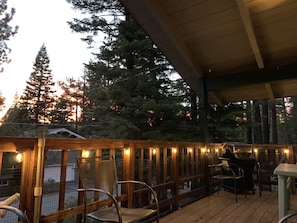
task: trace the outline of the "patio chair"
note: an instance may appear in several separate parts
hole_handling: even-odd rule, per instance
[[[278,223],[289,223],[293,222],[296,223],[297,221],[297,212],[292,213],[288,214],[281,219],[280,219]]]
[[[86,222],[87,217],[101,222],[133,223],[143,220],[147,220],[159,222],[159,205],[157,196],[154,190],[149,185],[144,182],[131,180],[123,181],[118,181],[117,176],[117,170],[114,156],[103,156],[101,157],[78,158],[77,160],[81,184],[82,188],[78,189],[79,192],[83,192],[84,198],[84,212],[83,221]],[[124,195],[120,196],[124,188],[118,185],[126,185],[124,189],[129,191],[134,190],[134,186],[138,186],[138,189],[142,189],[141,193],[142,197],[133,198],[134,208],[126,207],[124,198],[129,196]],[[104,201],[106,205],[97,209],[93,208],[99,200]],[[136,202],[142,203],[141,198],[147,202],[145,207],[140,207],[142,206],[135,207]]]
[[[242,168],[238,165],[231,163],[227,163],[223,162],[223,163],[209,165],[210,169],[210,188],[209,195],[211,194],[214,189],[215,183],[217,182],[219,183],[217,191],[219,192],[220,188],[222,187],[226,189],[231,190],[233,191],[235,195],[235,200],[237,204],[238,198],[237,200],[237,195],[239,191],[238,183],[241,182],[241,187],[246,199],[245,179],[244,172]]]
[[[11,206],[5,205],[0,205],[0,210],[8,211],[13,212],[16,216],[17,214],[17,216],[21,222],[25,223],[29,223],[29,221],[26,215],[19,209]]]

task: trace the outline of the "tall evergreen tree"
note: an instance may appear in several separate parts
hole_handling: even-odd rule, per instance
[[[0,3],[0,31],[1,29],[0,36],[0,65],[4,63],[6,63],[10,61],[8,55],[10,53],[11,49],[7,46],[7,41],[9,41],[10,37],[16,34],[18,28],[17,26],[13,27],[9,25],[15,13],[15,9],[13,8],[10,9],[10,12],[6,11],[8,10],[7,4],[7,0],[1,0]]]
[[[118,1],[88,1],[84,2],[74,0],[69,2],[73,3],[74,8],[91,14],[90,18],[85,18],[81,20],[76,19],[70,23],[71,28],[77,32],[92,33],[84,39],[91,44],[98,33],[103,31],[106,36],[104,43],[95,59],[88,64],[86,68],[86,94],[88,98],[84,111],[84,122],[89,124],[87,130],[93,132],[97,137],[120,138],[139,138],[144,139],[151,138],[158,139],[162,138],[170,139],[175,129],[178,130],[177,122],[180,106],[171,92],[171,83],[169,76],[172,70],[165,58],[157,48],[129,14],[120,5]]]
[[[81,117],[83,106],[83,99],[84,95],[83,88],[83,82],[79,80],[75,80],[72,78],[67,78],[66,81],[59,81],[58,84],[62,91],[61,95],[55,100],[56,102],[55,112],[53,112],[53,114],[52,123],[61,124],[74,124],[75,128],[72,130],[78,131],[78,130],[77,126],[80,121],[81,123]]]
[[[235,142],[246,142],[247,138],[247,134],[249,126],[246,121],[247,113],[248,112],[246,103],[230,103],[223,106],[211,105],[209,109],[210,115],[209,113],[209,118],[210,140],[213,142],[224,142],[228,141]]]
[[[275,100],[274,102],[270,102],[271,119],[271,134],[272,132],[271,137],[272,135],[271,140],[272,144],[278,144],[278,140],[277,127],[277,113]]]
[[[262,102],[261,100],[262,110],[261,114],[262,124],[262,138],[263,136],[262,143],[265,144],[269,144],[270,140],[269,141],[270,131],[269,113],[268,105],[268,101],[267,100],[263,100]]]
[[[289,112],[290,112],[290,117],[291,117],[289,121],[291,127],[291,131],[290,131],[292,136],[291,137],[291,142],[288,143],[297,144],[297,97],[294,97],[290,99],[291,104]]]
[[[2,93],[0,90],[0,113],[4,108],[5,99],[2,95]]]
[[[24,122],[41,123],[52,123],[52,112],[54,109],[54,95],[55,91],[53,88],[55,84],[53,81],[53,76],[49,67],[50,60],[45,45],[43,44],[40,49],[35,59],[33,66],[33,71],[30,75],[29,79],[27,82],[23,95],[21,95],[20,101],[18,107],[19,111],[20,121]]]
[[[260,102],[258,101],[254,101],[254,123],[256,123],[252,126],[254,126],[254,132],[253,130],[254,136],[254,142],[258,144],[262,144],[262,126],[261,119]]]

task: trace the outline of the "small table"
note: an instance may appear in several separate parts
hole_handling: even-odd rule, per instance
[[[278,203],[279,215],[279,219],[283,218],[287,213],[290,207],[290,190],[291,179],[293,178],[297,178],[297,166],[296,164],[292,164],[283,163],[279,165],[275,168],[274,172],[278,177]]]

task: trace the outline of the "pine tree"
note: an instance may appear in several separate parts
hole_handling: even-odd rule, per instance
[[[7,4],[7,0],[1,0],[0,3],[0,31],[1,29],[0,36],[0,65],[4,63],[6,63],[10,61],[8,54],[9,54],[11,50],[8,46],[6,42],[9,41],[10,37],[16,34],[17,32],[18,27],[11,27],[9,24],[13,18],[13,17],[15,13],[15,9],[13,7],[8,13],[7,11],[8,9]]]
[[[2,95],[2,93],[0,90],[0,113],[4,108],[5,99]]]
[[[86,104],[84,111],[84,123],[89,126],[85,129],[97,137],[110,138],[136,138],[145,139],[149,138],[160,139],[161,137],[172,138],[173,130],[178,131],[178,120],[179,106],[177,100],[173,96],[169,76],[172,71],[172,68],[158,49],[130,15],[121,6],[118,1],[106,1],[84,2],[74,0],[70,1],[75,8],[80,10],[86,13],[90,13],[90,17],[81,20],[77,19],[70,23],[70,27],[76,32],[85,33],[88,35],[85,39],[89,44],[97,43],[96,38],[99,32],[104,32],[106,38],[95,59],[86,66],[86,89],[85,93],[87,97]]]
[[[58,84],[62,91],[61,95],[56,99],[57,104],[56,105],[56,112],[53,113],[52,123],[61,124],[70,124],[70,123],[75,125],[75,128],[73,130],[77,131],[77,124],[82,121],[81,120],[81,116],[83,107],[83,100],[84,96],[83,87],[83,82],[80,80],[75,80],[72,78],[66,78],[66,81],[59,81]]]
[[[52,123],[52,113],[54,109],[54,95],[55,91],[53,88],[55,84],[53,81],[53,76],[49,67],[50,60],[45,45],[43,44],[40,49],[35,59],[33,66],[33,71],[30,75],[29,79],[26,83],[26,87],[20,99],[20,102],[18,107],[20,116],[20,120],[24,122],[43,123]]]

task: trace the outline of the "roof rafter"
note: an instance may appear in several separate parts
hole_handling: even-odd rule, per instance
[[[249,40],[258,66],[260,69],[264,68],[264,64],[262,56],[259,48],[258,43],[256,39],[254,29],[251,20],[247,5],[246,4],[246,0],[236,0],[237,4],[242,20],[243,23]]]
[[[297,69],[297,65],[290,65],[292,66],[287,66],[267,69],[269,68],[258,70],[238,73],[231,75],[218,77],[206,78],[206,90],[209,91],[223,90],[223,89],[242,86],[247,85],[257,84],[261,83],[266,84],[273,81],[283,80],[290,79],[296,79]]]

